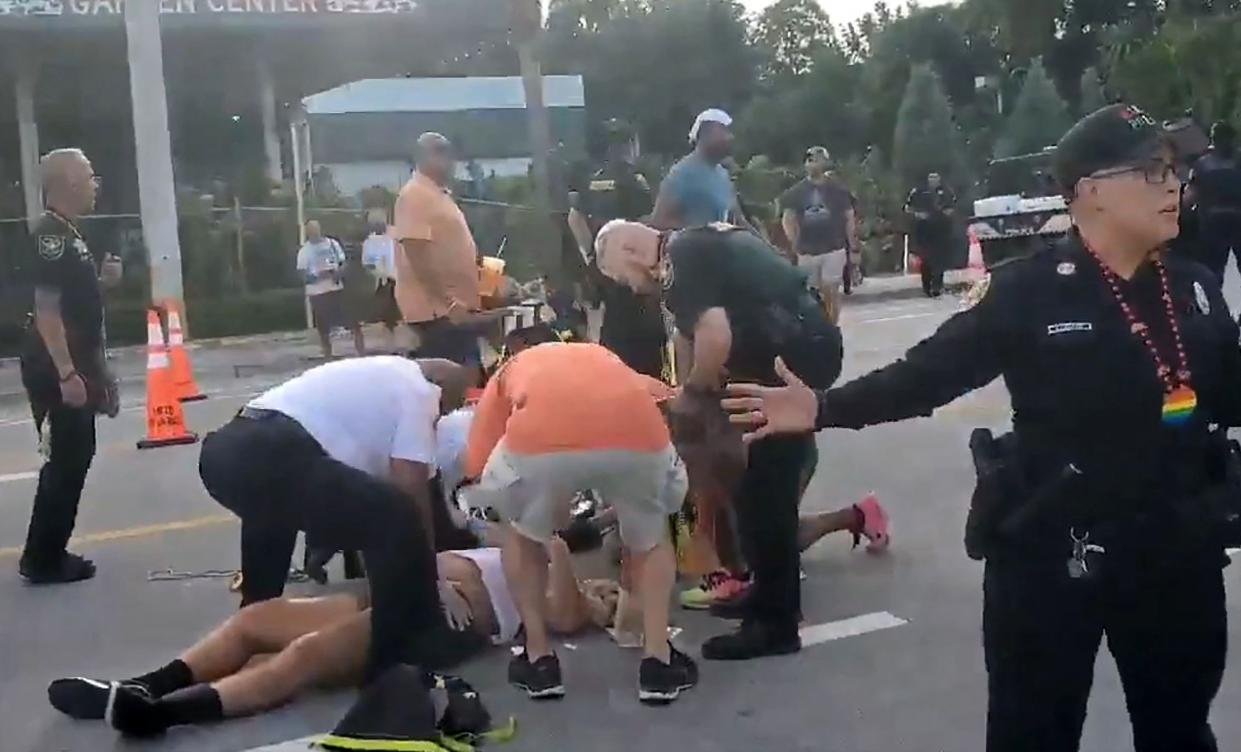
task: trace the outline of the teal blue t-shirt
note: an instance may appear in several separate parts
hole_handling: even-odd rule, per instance
[[[686,227],[703,226],[717,222],[726,222],[736,200],[734,188],[727,170],[721,165],[708,162],[696,153],[691,153],[677,162],[665,177],[661,188],[676,204],[682,221]]]

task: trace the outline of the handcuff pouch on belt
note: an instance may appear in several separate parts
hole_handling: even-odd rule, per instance
[[[1015,462],[1015,436],[1009,433],[996,438],[989,429],[977,428],[971,433],[969,445],[976,475],[976,481],[966,522],[964,542],[967,555],[974,560],[983,560],[993,551],[999,536],[999,527],[1024,495],[1023,484]]]

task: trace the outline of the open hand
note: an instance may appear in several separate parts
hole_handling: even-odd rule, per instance
[[[454,584],[442,579],[439,583],[440,599],[446,619],[450,627],[456,631],[463,631],[471,625],[473,618],[472,610],[468,602]]]
[[[756,384],[730,383],[726,389],[726,396],[720,403],[730,414],[730,423],[745,426],[748,432],[742,438],[748,443],[774,434],[810,432],[814,430],[818,409],[817,395],[787,367],[782,358],[776,358],[775,370],[786,386],[780,387],[767,387]]]

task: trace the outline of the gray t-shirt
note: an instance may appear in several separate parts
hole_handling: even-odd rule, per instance
[[[727,221],[731,210],[736,202],[736,194],[730,177],[725,167],[707,161],[694,152],[684,157],[675,164],[664,179],[660,190],[675,201],[681,219],[685,227],[705,226],[713,223]]]

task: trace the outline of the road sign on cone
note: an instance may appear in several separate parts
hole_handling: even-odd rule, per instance
[[[137,442],[137,448],[142,449],[174,445],[192,444],[198,441],[198,435],[187,430],[182,409],[173,384],[168,352],[165,344],[158,312],[152,308],[148,312],[148,352],[147,375],[147,437]]]
[[[168,354],[174,391],[181,403],[206,399],[206,395],[201,392],[194,380],[188,354],[184,345],[183,333],[179,313],[175,302],[169,301],[165,307],[168,323]]]

